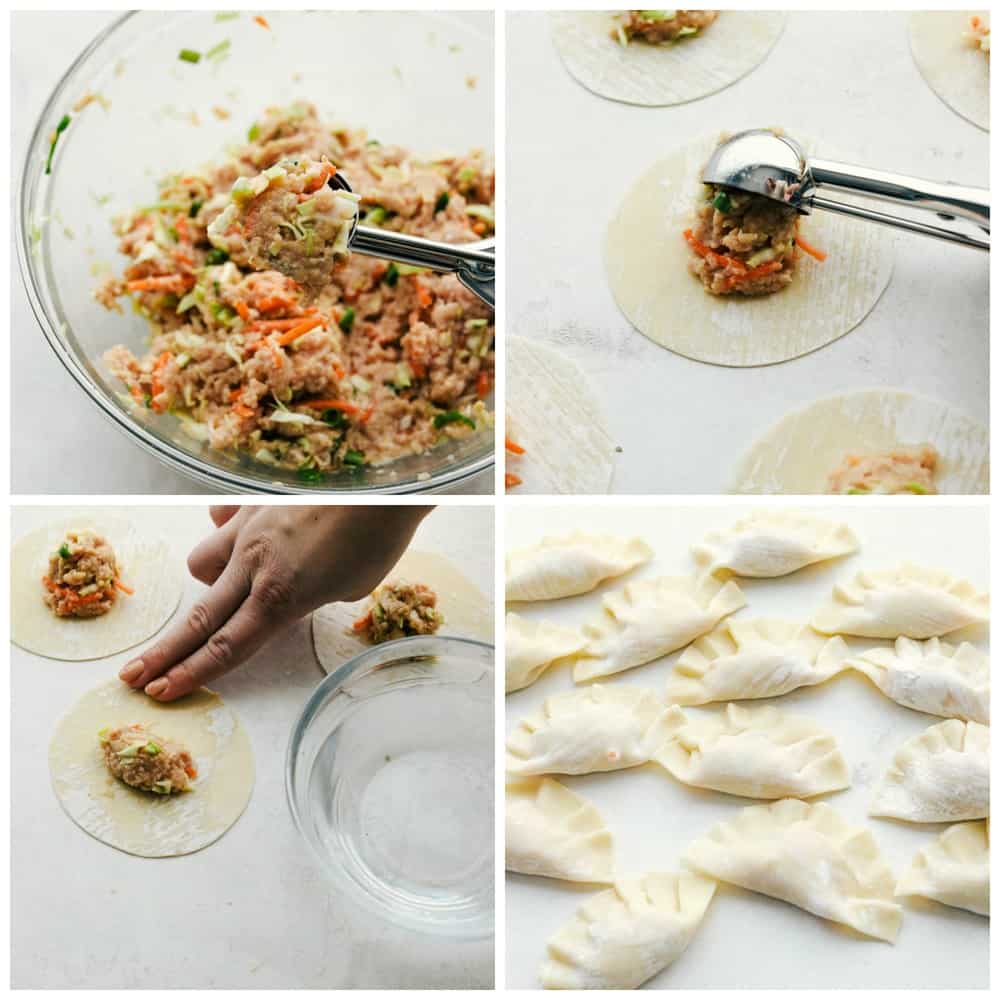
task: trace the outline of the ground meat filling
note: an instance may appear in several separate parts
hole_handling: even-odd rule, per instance
[[[451,275],[429,273],[357,255],[338,259],[339,213],[348,207],[322,186],[308,190],[333,165],[359,194],[363,223],[455,244],[474,242],[494,233],[494,174],[482,152],[428,159],[369,138],[364,131],[322,122],[310,104],[268,109],[249,130],[248,141],[221,165],[167,179],[154,203],[116,221],[121,250],[130,260],[122,278],[108,278],[96,292],[98,300],[114,310],[126,294],[152,329],[148,350],[140,356],[124,345],[109,350],[104,359],[111,373],[124,383],[137,409],[173,413],[191,435],[219,450],[239,450],[264,464],[297,471],[303,482],[321,481],[327,471],[355,468],[414,454],[492,426],[485,402],[493,387],[493,312]],[[310,227],[301,221],[318,197],[323,226],[311,227],[318,262],[308,253]],[[228,211],[239,217],[240,231],[216,220]],[[233,204],[234,187],[251,194],[246,205]],[[334,271],[317,287],[305,287],[331,264]]]
[[[171,795],[189,790],[191,780],[198,776],[192,755],[183,747],[160,737],[141,724],[136,724],[126,727],[103,730],[98,734],[106,766],[112,775],[134,788],[160,795]]]
[[[634,40],[642,41],[648,44],[666,44],[685,38],[692,37],[713,23],[719,15],[719,11],[642,11],[632,10],[615,15],[615,28],[612,35],[624,45]]]
[[[861,455],[853,454],[846,455],[841,465],[831,473],[828,480],[829,492],[836,494],[882,495],[891,494],[916,494],[925,495],[937,493],[934,479],[939,459],[937,451],[930,445],[925,444],[917,447],[895,449],[886,453]]]
[[[230,204],[208,225],[208,237],[214,247],[224,252],[240,267],[255,271],[276,270],[291,278],[315,296],[331,281],[335,262],[346,257],[352,227],[357,219],[359,196],[343,190],[332,190],[326,183],[336,172],[336,167],[328,161],[303,158],[285,159],[253,178],[239,177],[232,188]]]
[[[57,617],[92,618],[102,616],[111,610],[117,598],[117,589],[129,592],[119,581],[119,571],[113,550],[104,538],[90,531],[69,532],[59,547],[50,557],[48,572],[42,579],[45,590],[44,602]]]
[[[437,595],[433,590],[425,585],[391,581],[380,586],[372,594],[372,608],[354,624],[354,630],[373,643],[379,643],[408,636],[434,634],[443,623],[443,615],[436,609]]]
[[[763,295],[778,291],[792,282],[798,256],[797,246],[799,217],[794,209],[772,199],[714,185],[705,185],[705,199],[698,205],[696,225],[684,234],[693,253],[689,266],[692,273],[700,279],[708,292],[717,295]]]

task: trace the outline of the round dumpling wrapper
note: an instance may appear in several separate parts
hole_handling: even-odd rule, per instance
[[[957,114],[984,130],[989,131],[990,55],[967,43],[963,36],[969,29],[969,22],[972,12],[952,11],[917,11],[910,16],[910,41],[914,60],[921,74],[934,93]],[[989,18],[988,12],[978,12],[980,17]]]
[[[507,434],[526,451],[522,456],[507,455],[507,469],[520,477],[523,483],[514,489],[518,494],[604,494],[610,492],[615,444],[610,435],[604,410],[590,381],[574,361],[561,352],[520,337],[509,337],[506,344],[507,396]]]
[[[802,253],[791,285],[773,294],[753,297],[710,295],[688,268],[692,253],[682,234],[694,225],[696,205],[705,198],[700,173],[720,138],[716,135],[692,143],[651,167],[627,193],[609,227],[605,249],[606,267],[613,296],[628,320],[649,339],[685,357],[725,366],[745,367],[779,363],[809,353],[847,334],[872,310],[888,284],[893,267],[893,237],[887,228],[819,211],[803,219],[802,236],[828,256],[822,263]],[[798,133],[792,133],[808,149],[813,145]]]
[[[11,638],[14,643],[31,652],[54,659],[81,661],[107,657],[136,645],[154,636],[175,612],[183,592],[183,571],[166,539],[146,536],[127,520],[83,515],[36,529],[17,541],[11,552]],[[134,591],[132,595],[120,593],[108,614],[93,618],[59,618],[45,605],[42,578],[48,571],[48,560],[71,530],[89,530],[105,537],[115,553],[122,581]]]
[[[57,726],[50,745],[49,758],[53,788],[65,812],[80,828],[101,842],[129,854],[148,858],[171,857],[193,853],[216,841],[237,821],[248,803],[254,783],[254,759],[248,738],[238,719],[217,694],[203,688],[173,703],[160,703],[116,680],[91,690],[80,699]],[[100,729],[142,723],[159,736],[185,746],[193,756],[198,773],[189,791],[164,797],[133,788],[111,775],[106,767],[98,735]]]
[[[437,634],[481,640],[492,644],[494,624],[492,603],[449,559],[436,553],[408,549],[394,568],[386,577],[387,581],[399,580],[428,585],[438,595],[437,608],[445,618]],[[329,674],[348,660],[371,648],[371,644],[353,630],[352,624],[364,614],[371,603],[367,597],[359,601],[328,604],[316,610],[312,617],[312,633],[315,652],[324,672]]]
[[[715,21],[695,37],[665,45],[652,45],[635,41],[624,47],[612,35],[615,24],[612,11],[565,11],[551,14],[554,45],[569,73],[587,89],[603,97],[633,105],[656,106],[675,105],[702,98],[730,86],[756,68],[764,60],[784,30],[784,12],[722,11]]]
[[[938,400],[898,390],[869,389],[824,398],[785,416],[753,444],[740,463],[731,492],[742,494],[828,494],[827,477],[840,465],[847,453],[882,453],[897,447],[931,444],[940,455],[935,480],[938,493],[958,495],[984,494],[989,492],[989,435],[985,427],[964,413]]]

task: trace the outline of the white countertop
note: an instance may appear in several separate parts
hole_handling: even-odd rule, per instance
[[[14,494],[206,494],[219,492],[171,470],[119,432],[79,388],[50,349],[30,309],[17,262],[16,235],[11,231],[12,334],[11,365],[18,375],[11,385],[15,432],[11,437],[11,487]],[[11,73],[13,100],[11,144],[16,180],[37,117],[63,72],[88,41],[121,13],[84,13],[67,11],[38,13],[13,13]],[[494,473],[492,469],[449,491],[466,495],[494,493]]]
[[[904,901],[902,926],[895,945],[864,939],[790,905],[734,887],[721,886],[687,952],[649,984],[662,989],[983,989],[989,982],[989,920],[958,909],[912,899]],[[984,507],[901,509],[895,507],[863,508],[852,506],[800,508],[851,525],[861,541],[860,553],[776,580],[737,580],[749,603],[737,618],[778,617],[804,622],[830,595],[832,586],[863,568],[888,568],[908,560],[966,578],[983,591],[989,587],[988,514]],[[890,869],[898,878],[917,850],[938,836],[946,824],[913,825],[866,816],[874,788],[902,741],[943,720],[903,708],[885,697],[863,676],[850,671],[823,684],[773,699],[739,703],[747,707],[768,704],[815,721],[836,737],[853,779],[850,789],[819,797],[851,824],[871,830]],[[681,856],[691,841],[754,801],[686,786],[653,764],[629,770],[557,779],[596,805],[613,835],[620,875],[679,870]],[[692,573],[689,547],[711,529],[725,529],[754,507],[738,506],[597,509],[581,506],[508,510],[506,550],[534,543],[546,534],[563,535],[577,529],[644,538],[653,548],[656,558],[628,579]],[[546,942],[597,889],[528,875],[506,875],[506,987],[535,988]],[[516,605],[517,613],[574,628],[598,615],[602,595],[621,586],[613,580],[594,593],[560,601]],[[546,696],[575,689],[568,667],[550,670],[535,685],[506,697],[506,731],[540,707]],[[662,691],[675,655],[605,679],[607,686],[622,684]],[[877,640],[850,639],[852,651],[883,644]],[[986,648],[985,636],[978,630],[975,644]]]
[[[906,12],[818,13],[791,12],[784,33],[764,63],[742,81],[710,97],[674,108],[633,107],[598,98],[571,78],[554,51],[546,13],[519,13],[508,16],[507,137],[508,189],[508,332],[537,339],[569,353],[591,377],[605,405],[613,437],[624,450],[617,460],[613,490],[625,493],[714,493],[728,488],[740,457],[756,437],[791,410],[823,396],[859,388],[894,386],[940,398],[988,422],[988,255],[905,234],[899,235],[891,284],[869,317],[849,335],[803,358],[770,367],[738,370],[693,362],[657,346],[633,329],[612,300],[602,260],[606,226],[628,187],[653,163],[691,139],[716,131],[771,125],[797,126],[829,141],[831,158],[845,149],[862,164],[942,180],[988,186],[989,136],[950,111],[923,81],[910,54]]]
[[[125,855],[87,836],[63,813],[49,784],[48,745],[54,725],[82,693],[112,676],[141,647],[101,661],[80,663],[52,661],[11,646],[14,757],[12,799],[12,984],[17,988],[486,988],[493,984],[493,942],[444,942],[390,926],[334,895],[295,828],[284,798],[284,757],[293,722],[323,674],[313,652],[309,622],[305,619],[235,672],[212,685],[240,716],[252,742],[256,764],[256,785],[246,813],[218,843],[187,857],[150,860]],[[486,593],[493,592],[492,512],[489,508],[448,508],[431,513],[419,530],[413,545],[449,556]],[[172,539],[179,560],[213,528],[203,507],[129,509],[125,516]],[[56,508],[14,508],[12,539],[65,512]],[[190,606],[203,587],[189,578],[175,622]]]

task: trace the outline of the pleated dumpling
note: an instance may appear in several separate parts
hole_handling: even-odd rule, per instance
[[[693,843],[685,856],[686,863],[705,875],[791,903],[818,916],[849,926],[866,936],[893,942],[898,932],[903,911],[893,898],[895,881],[870,831],[851,826],[826,803],[809,804],[793,798],[746,808]]]
[[[729,530],[712,532],[700,543],[692,547],[693,556],[700,569],[709,574],[731,574],[743,577],[772,578],[787,575],[812,564],[844,556],[857,551],[860,545],[853,532],[845,525],[806,516],[796,512],[759,512],[737,522]]]
[[[750,798],[775,799],[789,797],[806,798],[849,787],[850,781],[848,766],[832,735],[811,721],[770,706],[748,708],[730,704],[723,712],[693,715],[674,705],[666,717],[667,740],[655,757],[674,777],[686,784]]]
[[[617,770],[643,764],[650,760],[665,738],[664,723],[667,707],[655,691],[624,685],[609,687],[596,684],[587,688],[552,696],[546,699],[540,712],[521,721],[507,740],[506,770],[510,775],[577,774]]]
[[[834,586],[832,602],[815,614],[811,625],[822,633],[893,639],[903,636],[915,639],[939,637],[969,625],[987,622],[989,615],[989,596],[981,593],[968,581],[956,579],[945,572],[907,564],[892,570],[858,573],[851,583]]]
[[[879,647],[867,651],[847,662],[848,666],[866,675],[889,698],[905,707],[937,716],[990,724],[990,694],[989,657],[970,643],[962,643],[957,648],[934,638],[922,642],[902,637],[896,640],[894,649]]]
[[[869,815],[894,818],[916,823],[936,823],[978,819],[989,817],[989,728],[974,722],[963,722],[953,719],[934,725],[901,745],[877,789]]]
[[[540,977],[546,989],[635,989],[673,963],[684,951],[693,937],[715,892],[716,883],[710,879],[688,873],[652,873],[636,879],[618,880],[613,887],[589,899],[568,923],[547,941],[548,958],[542,965]]]
[[[580,632],[547,622],[535,622],[513,613],[507,613],[505,624],[506,688],[507,693],[527,687],[534,683],[545,670],[558,660],[571,655],[582,649],[586,641]]]
[[[528,778],[507,784],[505,805],[506,833],[506,870],[520,873],[573,881],[600,883],[614,881],[614,862],[612,838],[598,810],[585,799],[551,778]]]
[[[574,667],[574,680],[580,682],[617,673],[651,661],[677,650],[711,629],[724,617],[745,606],[747,600],[734,582],[723,583],[711,577],[695,578],[662,577],[657,579],[630,583],[604,598],[604,612],[596,623],[583,626],[589,642]]]
[[[506,601],[514,602],[551,600],[589,592],[605,580],[619,576],[647,562],[653,554],[649,546],[639,538],[624,539],[611,536],[595,536],[577,532],[564,537],[543,539],[539,544],[510,553],[506,559]]]
[[[909,867],[900,878],[896,888],[896,896],[920,896],[982,915],[988,916],[990,911],[989,898],[989,820],[954,824],[925,847],[918,851]]]
[[[802,687],[822,683],[842,670],[849,655],[847,644],[839,637],[823,636],[808,626],[776,619],[729,619],[698,640],[681,654],[667,682],[667,700],[668,704],[699,705],[712,702],[775,697]]]

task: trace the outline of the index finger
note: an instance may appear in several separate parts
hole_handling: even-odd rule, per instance
[[[250,592],[251,580],[245,569],[232,561],[215,583],[190,610],[185,620],[172,628],[154,645],[123,667],[119,674],[120,679],[133,688],[140,688],[182,661],[200,647],[229,620]]]

